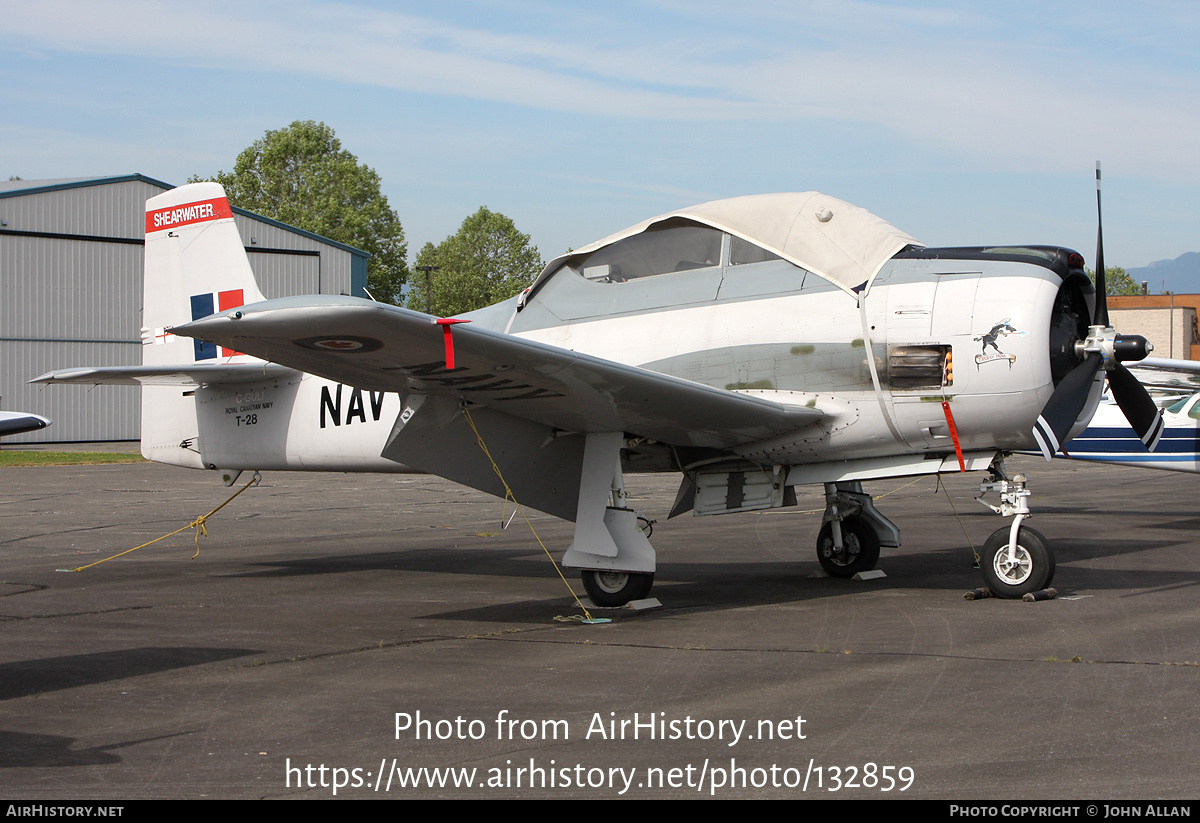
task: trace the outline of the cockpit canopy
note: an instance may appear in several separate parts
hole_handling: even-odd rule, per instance
[[[590,252],[570,256],[562,263],[589,280],[603,282],[620,282],[664,274],[718,266],[723,264],[722,245],[725,233],[717,229],[680,218],[674,218],[654,225],[643,232]],[[730,236],[729,266],[780,259],[778,255],[741,238]]]
[[[617,283],[676,272],[781,259],[820,276],[845,292],[854,292],[863,288],[890,257],[905,247],[921,244],[868,212],[843,201],[814,192],[759,195],[714,201],[656,217],[552,261],[534,284],[535,292],[542,282],[565,267],[592,282]],[[728,257],[722,260],[724,236],[729,235]]]

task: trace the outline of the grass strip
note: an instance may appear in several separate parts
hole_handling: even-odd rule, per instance
[[[10,451],[0,450],[0,467],[16,467],[95,464],[134,463],[147,462],[140,454],[132,453],[76,452],[30,451]]]

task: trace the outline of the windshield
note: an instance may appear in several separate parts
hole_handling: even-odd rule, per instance
[[[712,228],[695,225],[676,226],[659,229],[652,229],[600,249],[573,266],[587,279],[620,282],[649,276],[715,266],[721,263],[722,232]]]

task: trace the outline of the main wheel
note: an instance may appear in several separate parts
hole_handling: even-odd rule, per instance
[[[819,534],[817,544],[817,553],[820,564],[830,576],[850,578],[857,573],[873,569],[878,562],[880,551],[879,540],[874,530],[867,521],[857,516],[850,516],[841,521],[843,548],[839,551],[835,549],[831,523],[825,523]]]
[[[1025,594],[1046,588],[1052,582],[1055,570],[1054,556],[1047,546],[1047,540],[1038,531],[1025,527],[1019,528],[1015,558],[1010,559],[1008,549],[1010,528],[1006,527],[994,532],[986,542],[981,559],[981,573],[988,587],[995,596],[1006,598],[1019,598]]]
[[[605,607],[620,607],[631,601],[647,597],[653,585],[654,573],[641,573],[589,570],[582,570],[581,575],[583,584],[587,593],[595,605]]]

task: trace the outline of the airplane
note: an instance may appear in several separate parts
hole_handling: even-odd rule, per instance
[[[50,419],[40,415],[24,412],[0,411],[0,436],[22,433],[39,430],[52,424]]]
[[[1146,388],[1171,393],[1158,401],[1163,407],[1163,430],[1158,449],[1151,454],[1144,449],[1119,407],[1111,403],[1101,403],[1087,428],[1073,439],[1068,453],[1064,452],[1061,457],[1069,459],[1193,473],[1200,472],[1200,393],[1194,380],[1184,376],[1200,374],[1200,361],[1158,358],[1146,358],[1132,370]]]
[[[1017,597],[1049,586],[1055,562],[1044,537],[1021,523],[1029,514],[1026,477],[1005,472],[1006,455],[1035,447],[1048,459],[1085,426],[1099,402],[1105,376],[1150,449],[1163,425],[1156,406],[1122,363],[1147,356],[1145,338],[1119,335],[1109,326],[1102,279],[1094,288],[1078,252],[1051,246],[929,248],[865,210],[817,192],[754,195],[707,203],[661,215],[554,259],[521,295],[450,319],[348,296],[263,297],[252,274],[224,192],[216,183],[193,183],[147,201],[142,366],[51,371],[31,382],[142,384],[142,454],[154,461],[220,472],[228,485],[241,470],[420,471],[432,473],[576,523],[562,565],[578,570],[595,605],[616,607],[649,596],[656,569],[655,553],[624,490],[624,472],[673,471],[684,476],[669,516],[753,511],[796,504],[795,485],[823,484],[826,506],[817,543],[818,562],[832,576],[849,577],[875,568],[881,547],[899,547],[900,531],[862,490],[864,481],[955,471],[988,471],[980,491],[1000,493],[997,512],[1015,519],[990,537],[981,566],[984,580],[997,596]]]

